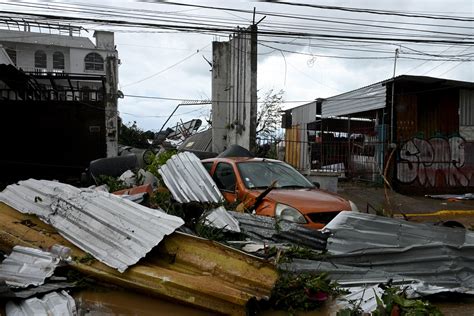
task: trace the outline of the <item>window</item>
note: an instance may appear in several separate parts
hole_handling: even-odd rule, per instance
[[[84,61],[85,61],[85,70],[102,71],[104,70],[104,61],[101,55],[100,55],[96,53],[90,53],[88,54],[87,54]]]
[[[6,52],[13,63],[15,65],[17,65],[17,61],[16,59],[17,57],[16,50],[8,48],[4,50],[6,51]]]
[[[39,50],[35,52],[35,68],[47,68],[47,57],[45,52],[41,50]]]
[[[212,167],[213,166],[213,162],[204,162],[202,163],[205,168],[208,172],[210,175]]]
[[[226,191],[230,191],[233,192],[235,191],[236,183],[236,179],[232,165],[231,165],[227,163],[219,163],[216,168],[214,173],[213,178],[217,185],[219,189]]]
[[[53,55],[53,69],[60,69],[64,70],[65,68],[65,63],[64,54],[61,52],[54,52]]]

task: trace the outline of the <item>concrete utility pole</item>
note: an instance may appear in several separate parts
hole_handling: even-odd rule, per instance
[[[118,105],[117,107],[118,92],[117,88],[118,82],[118,72],[117,74],[118,64],[116,56],[108,56],[106,59],[106,78],[105,87],[106,91],[105,102],[105,127],[106,131],[105,135],[106,139],[106,157],[114,157],[118,155]]]
[[[236,144],[253,151],[255,150],[256,137],[257,111],[257,23],[246,29],[237,29],[228,42],[213,42],[212,97],[212,151],[221,152],[226,149],[229,145]]]
[[[392,87],[391,106],[391,122],[390,131],[391,129],[390,136],[390,143],[393,144],[394,142],[394,110],[395,90],[395,81],[396,67],[397,59],[399,54],[399,50],[398,47],[395,51],[394,63],[394,67],[392,79]]]

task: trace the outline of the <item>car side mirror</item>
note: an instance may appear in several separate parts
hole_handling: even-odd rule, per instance
[[[313,184],[314,184],[316,188],[320,189],[320,183],[318,182],[313,182]]]

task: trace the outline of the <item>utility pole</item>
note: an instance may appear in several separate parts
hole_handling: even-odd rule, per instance
[[[391,123],[390,130],[391,128],[390,137],[390,141],[391,145],[393,145],[394,139],[394,109],[395,89],[395,79],[396,69],[397,59],[399,54],[399,50],[398,48],[395,50],[394,65],[392,80],[392,87],[391,106]]]
[[[106,59],[106,74],[105,87],[106,91],[105,104],[105,127],[106,149],[106,157],[114,157],[118,155],[118,111],[117,102],[118,94],[117,85],[118,79],[117,68],[117,58],[114,56],[108,56]]]

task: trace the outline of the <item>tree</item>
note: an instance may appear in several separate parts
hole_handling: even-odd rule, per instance
[[[283,99],[284,91],[280,90],[276,93],[272,88],[266,92],[262,104],[258,107],[257,116],[257,128],[256,132],[257,138],[275,138],[277,130],[281,123],[281,115]]]
[[[147,148],[151,145],[148,143],[148,139],[154,140],[154,133],[151,131],[144,131],[138,127],[136,121],[132,122],[134,123],[121,124],[119,136],[119,142],[121,145],[130,146],[138,148]]]

